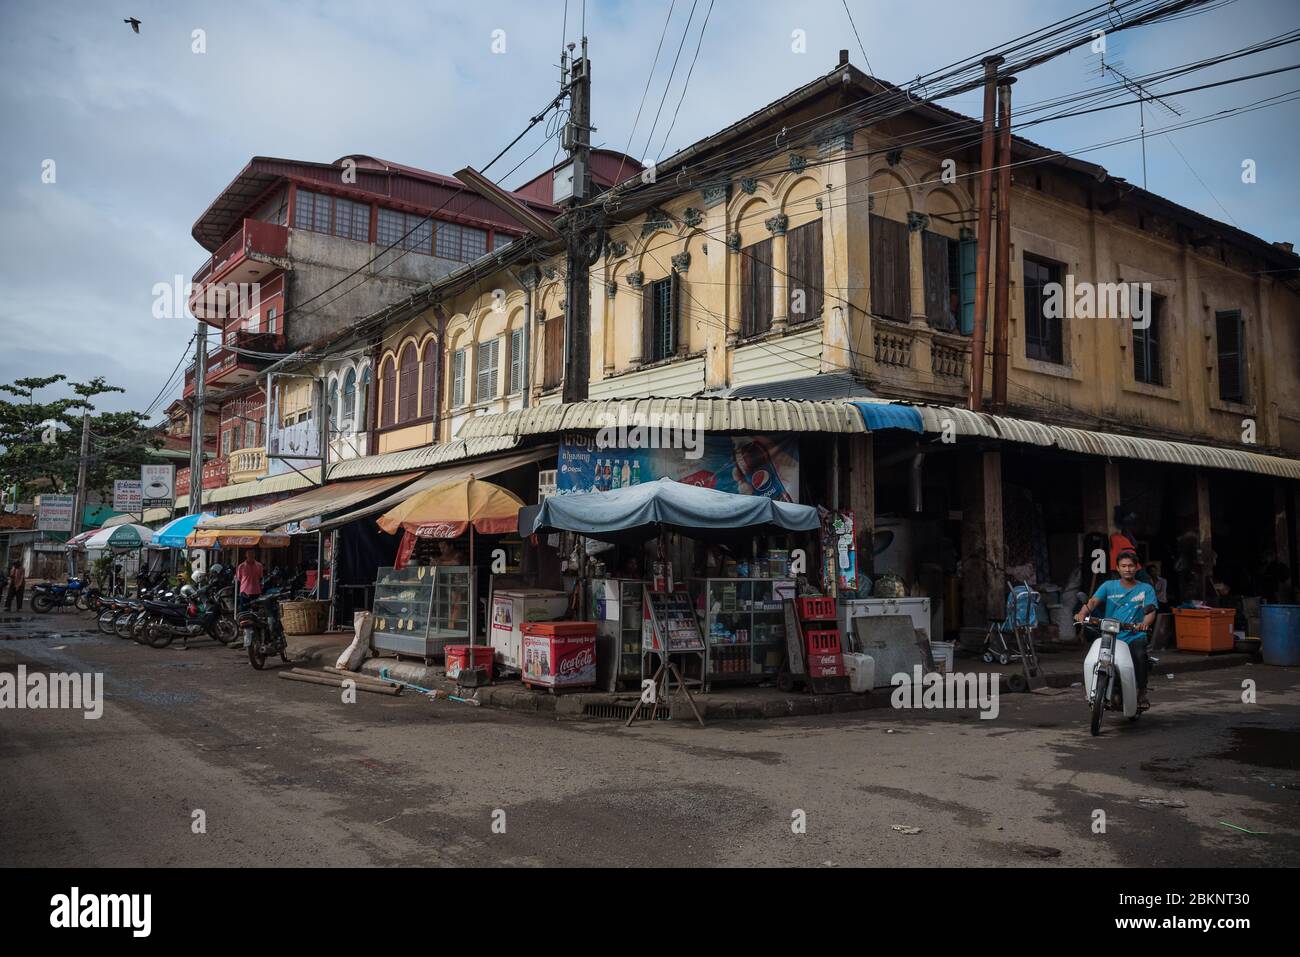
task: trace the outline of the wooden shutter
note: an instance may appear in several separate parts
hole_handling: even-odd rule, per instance
[[[901,322],[910,322],[910,266],[908,250],[908,228],[905,224],[873,215],[870,218],[870,235],[872,314]]]
[[[682,356],[686,355],[689,347],[689,331],[686,327],[684,317],[688,314],[681,306],[681,275],[675,271],[670,275],[669,294],[669,325],[671,332],[670,352]]]
[[[381,368],[380,381],[381,394],[380,414],[380,428],[387,427],[394,424],[396,381],[395,363],[391,356],[386,358]]]
[[[421,364],[421,391],[420,414],[424,416],[432,416],[435,411],[437,372],[439,357],[439,350],[435,349],[436,341],[431,338],[424,346]]]
[[[641,328],[642,344],[641,355],[643,364],[654,361],[656,356],[655,348],[654,297],[655,283],[643,283],[640,289],[642,299],[641,318]]]
[[[564,365],[564,316],[561,314],[544,321],[544,360],[543,389],[551,389],[559,386],[562,382]]]
[[[510,360],[509,393],[514,395],[522,390],[523,357],[522,352],[523,330],[514,330],[510,335]]]
[[[821,314],[824,304],[824,270],[822,254],[822,223],[819,219],[790,231],[787,235],[787,304],[789,320],[792,324],[810,320]],[[803,312],[795,313],[797,290],[803,290]]]
[[[418,411],[418,401],[419,383],[417,358],[414,346],[409,344],[401,351],[398,388],[398,422],[405,422],[416,419]]]
[[[770,328],[772,319],[772,240],[767,239],[741,250],[741,337],[746,338],[764,333]]]
[[[922,233],[925,312],[928,322],[934,329],[949,330],[952,325],[950,306],[948,301],[950,288],[948,238],[926,230]]]
[[[1235,311],[1216,313],[1216,325],[1218,360],[1219,390],[1221,400],[1228,401],[1240,401],[1244,399],[1244,351],[1242,339],[1243,328],[1240,313]]]

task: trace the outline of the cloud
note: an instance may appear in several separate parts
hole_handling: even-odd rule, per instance
[[[357,151],[441,172],[487,163],[557,91],[559,42],[578,39],[580,7],[572,3],[562,38],[560,4],[517,1],[466,5],[397,2],[372,7],[338,0],[299,4],[177,2],[144,6],[139,37],[99,2],[51,4],[29,1],[6,5],[6,34],[0,41],[0,121],[9,135],[0,163],[0,275],[6,295],[0,299],[0,379],[59,370],[79,379],[102,373],[130,390],[117,407],[148,404],[184,350],[192,328],[150,316],[151,286],[195,270],[207,255],[189,236],[194,220],[254,154],[326,161]],[[680,43],[691,5],[678,2],[652,75],[666,4],[591,1],[585,10],[593,64],[595,144],[663,156],[717,130],[831,69],[842,46],[860,68],[866,65],[841,3],[717,2],[677,118],[673,121],[708,3],[698,3],[688,37]],[[1298,239],[1300,220],[1291,172],[1300,136],[1295,104],[1172,134],[1195,174],[1161,135],[1147,139],[1147,177],[1153,190],[1220,220],[1225,206],[1242,227],[1269,239]],[[1080,1],[934,0],[926,5],[850,2],[872,69],[900,83],[1082,9]],[[1187,62],[1275,34],[1295,18],[1287,0],[1246,3],[1113,39],[1111,52],[1136,74]],[[1136,107],[1034,127],[1032,140],[1073,150],[1138,132]],[[1106,82],[1093,72],[1096,58],[1082,50],[1027,73],[1015,89],[1019,106]],[[1176,99],[1190,117],[1300,85],[1295,73]],[[1082,155],[1135,182],[1142,182],[1141,146],[1135,142]],[[1280,50],[1194,75],[1187,85],[1285,64],[1288,51]],[[541,124],[490,171],[499,177],[545,140]],[[506,184],[515,186],[545,169],[555,157],[554,143],[543,146]],[[1260,180],[1251,187],[1240,182],[1241,159],[1256,159]],[[58,184],[40,183],[40,163],[50,157],[58,162]],[[979,110],[978,95],[944,103],[965,113]],[[191,53],[193,30],[205,30],[207,53]],[[1155,109],[1146,117],[1149,129],[1175,121]],[[504,30],[506,53],[492,53],[495,30]],[[806,54],[791,50],[795,30],[806,36]]]

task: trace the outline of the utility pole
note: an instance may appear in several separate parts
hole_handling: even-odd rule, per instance
[[[82,531],[82,516],[86,506],[87,490],[88,465],[90,445],[90,410],[83,410],[83,418],[77,483],[72,520],[72,530],[69,537],[74,537]]]
[[[996,412],[1004,412],[1007,402],[1009,359],[1009,280],[1011,240],[1010,221],[1012,167],[1011,146],[1011,88],[1015,81],[1015,77],[1003,77],[998,84],[999,118],[998,139],[997,245],[995,275],[992,380],[992,406]]]
[[[207,329],[204,320],[199,318],[195,342],[195,389],[192,401],[190,472],[189,514],[202,514],[202,479],[205,425],[205,394]]]
[[[985,72],[984,107],[981,152],[981,173],[977,230],[976,292],[972,341],[969,406],[972,411],[982,411],[989,291],[989,271],[993,178],[997,67],[1005,61],[1001,56],[991,56],[982,60]]]
[[[572,193],[565,231],[567,241],[565,359],[562,401],[569,403],[587,399],[590,373],[590,268],[599,258],[604,244],[604,224],[600,212],[582,208],[591,196],[590,158],[590,136],[592,129],[590,119],[591,69],[587,53],[587,39],[584,35],[581,42],[581,56],[570,58],[572,43],[562,57],[562,71],[567,64],[566,78],[570,104],[570,120],[564,131],[564,145],[570,156],[569,169],[561,171],[564,176],[572,175]]]

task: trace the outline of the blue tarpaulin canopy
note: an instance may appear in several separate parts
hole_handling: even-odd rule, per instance
[[[154,532],[151,543],[156,546],[172,548],[185,548],[187,536],[193,531],[200,520],[207,520],[216,517],[209,513],[185,515],[173,520]]]
[[[790,531],[813,531],[821,527],[816,507],[776,501],[763,496],[732,493],[663,479],[608,491],[549,496],[536,511],[521,511],[520,532],[525,535],[555,531],[570,531],[603,541],[623,541],[650,538],[662,528],[689,533],[744,529],[752,531],[765,528]]]
[[[902,429],[920,433],[925,431],[922,415],[915,407],[889,402],[857,401],[852,403],[859,411],[867,428],[873,432],[888,429]]]

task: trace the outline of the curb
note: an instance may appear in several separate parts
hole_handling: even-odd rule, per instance
[[[890,688],[879,688],[868,694],[819,695],[800,694],[757,700],[695,695],[696,706],[705,720],[757,720],[850,713],[889,707]],[[579,691],[557,694],[533,691],[513,682],[482,687],[465,693],[477,698],[483,706],[524,713],[553,715],[557,720],[616,721],[619,715],[587,715],[587,707],[621,710],[624,720],[639,699],[637,694]],[[426,688],[455,692],[458,686],[439,670],[419,663],[390,658],[371,658],[364,662],[359,671],[377,677],[386,668],[390,677]],[[1250,656],[1233,652],[1206,656],[1202,659],[1176,662],[1153,671],[1153,675],[1188,673],[1229,668],[1250,663]],[[1082,680],[1073,670],[1045,674],[1048,687],[1068,688]],[[673,721],[694,721],[689,704],[679,695],[671,704],[670,716]],[[1000,679],[1000,694],[1012,694],[1005,672]]]

